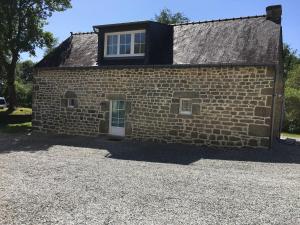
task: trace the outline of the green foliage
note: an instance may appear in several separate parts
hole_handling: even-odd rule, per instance
[[[33,79],[34,67],[35,64],[30,60],[27,60],[17,64],[16,71],[16,77],[18,77],[25,83],[32,82]]]
[[[7,124],[1,125],[0,123],[0,133],[19,133],[30,132],[32,128],[32,123],[30,122],[25,122],[23,123],[11,124]]]
[[[44,27],[47,23],[47,19],[52,16],[53,12],[61,12],[71,7],[71,0],[1,0],[0,9],[0,70],[4,70],[5,78],[7,86],[9,98],[10,108],[13,109],[16,104],[16,97],[15,80],[17,63],[22,52],[26,52],[34,56],[36,48],[41,48],[46,47],[51,48],[55,39],[51,32],[44,31]]]
[[[300,133],[300,59],[297,54],[296,50],[292,49],[288,44],[284,44],[283,52],[284,74],[284,78],[286,79],[285,86],[285,114],[283,130],[292,133]]]
[[[17,101],[19,106],[22,106],[31,107],[32,101],[32,84],[34,65],[35,65],[32,61],[28,60],[20,63],[17,63],[16,70],[16,79],[15,83],[16,95]],[[0,91],[0,96],[4,96],[7,100],[9,96],[8,97],[7,83],[4,83],[3,86],[1,93]]]
[[[70,0],[1,0],[0,9],[0,30],[2,31],[0,35],[0,45],[1,53],[10,57],[15,53],[29,52],[31,55],[35,55],[35,49],[45,47],[43,46],[51,47],[54,39],[52,33],[43,31],[43,27],[47,24],[47,18],[51,17],[54,11],[63,11],[71,7]]]
[[[155,15],[155,21],[166,24],[170,24],[183,23],[189,22],[189,18],[187,18],[184,14],[179,12],[175,13],[172,13],[170,9],[164,8],[166,9],[161,10],[160,14],[159,15]]]
[[[17,64],[16,71],[16,79],[15,83],[16,91],[16,95],[17,101],[19,106],[31,107],[32,101],[32,82],[33,78],[34,66],[35,64],[30,60],[28,60]]]
[[[16,94],[18,105],[26,107],[31,107],[32,103],[32,84],[30,83],[24,83],[22,80],[18,79],[17,79],[15,83],[16,89],[17,96]]]
[[[57,47],[59,42],[58,39],[59,38],[54,38],[53,41],[52,45],[47,47],[44,52],[44,57],[49,54]]]
[[[284,73],[284,78],[286,78],[288,77],[288,73],[292,70],[295,65],[300,63],[300,59],[297,55],[297,51],[291,48],[288,44],[284,44],[283,47],[283,55]]]
[[[300,133],[300,64],[294,64],[290,67],[292,68],[288,73],[288,79],[286,80],[285,87],[285,113],[284,130],[289,132],[292,133]]]

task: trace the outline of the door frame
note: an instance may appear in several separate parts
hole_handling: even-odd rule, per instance
[[[124,137],[125,135],[125,127],[126,111],[126,104],[125,100],[117,99],[113,100],[110,100],[109,103],[109,134],[113,136],[117,136]],[[124,121],[124,126],[123,128],[119,127],[115,127],[115,128],[112,126],[112,102],[115,101],[123,101],[124,103],[124,114],[125,112]],[[113,129],[118,129],[119,128],[120,128],[120,132],[119,134],[115,134],[113,133]]]

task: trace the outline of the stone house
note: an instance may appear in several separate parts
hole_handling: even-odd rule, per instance
[[[122,136],[129,139],[155,141],[170,143],[183,143],[200,145],[231,146],[239,147],[248,146],[269,148],[280,133],[280,127],[282,106],[283,84],[281,13],[281,5],[266,7],[266,15],[169,25],[146,21],[93,26],[93,33],[73,33],[52,52],[39,62],[36,69],[33,98],[33,127],[40,132],[90,136],[105,135]]]

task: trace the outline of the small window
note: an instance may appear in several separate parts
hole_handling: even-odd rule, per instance
[[[192,100],[190,99],[180,99],[180,114],[185,115],[192,115]]]
[[[75,106],[75,99],[68,99],[68,108],[74,108]]]

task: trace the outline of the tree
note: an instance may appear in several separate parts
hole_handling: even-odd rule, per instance
[[[51,47],[54,39],[52,33],[44,31],[44,27],[47,23],[47,19],[52,16],[53,12],[59,12],[71,7],[70,0],[0,0],[0,57],[0,64],[5,70],[8,93],[8,99],[10,110],[12,110],[16,105],[16,96],[15,79],[17,63],[22,52],[27,52],[34,56],[36,48]]]
[[[288,44],[284,44],[283,56],[284,68],[284,76],[286,80],[285,85],[285,109],[284,130],[293,133],[295,132],[298,133],[300,132],[300,59],[297,55],[296,50],[293,50]]]
[[[47,47],[44,52],[44,57],[50,53],[57,47],[59,43],[58,38],[54,37],[52,45]]]
[[[186,23],[190,21],[184,14],[179,12],[175,13],[172,13],[170,9],[164,8],[166,9],[161,10],[160,14],[159,15],[155,15],[155,21],[166,24]]]
[[[33,76],[34,68],[35,63],[30,60],[27,60],[17,64],[16,71],[16,77],[18,77],[25,83],[31,82],[33,80]]]
[[[291,71],[295,65],[300,63],[300,60],[298,56],[297,55],[297,51],[293,49],[287,44],[285,43],[283,46],[283,59],[284,69],[284,73],[283,75],[285,79],[287,78],[289,71]]]

